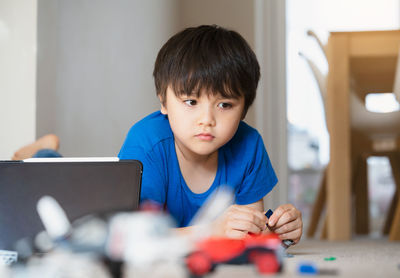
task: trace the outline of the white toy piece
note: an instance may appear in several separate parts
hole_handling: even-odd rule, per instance
[[[66,236],[70,233],[71,227],[70,221],[68,219],[65,212],[54,198],[50,196],[44,196],[40,198],[37,204],[37,211],[44,226],[47,232],[52,239],[57,239],[62,238]]]
[[[135,266],[148,267],[158,262],[167,261],[178,261],[190,251],[190,243],[188,238],[176,234],[172,230],[175,226],[169,216],[161,212],[134,212],[132,213],[122,213],[118,214],[111,219],[109,236],[106,248],[109,256],[114,259],[121,259],[126,262]]]
[[[12,264],[13,263],[17,262],[18,256],[17,252],[13,251],[4,250],[0,250],[0,264],[7,266]],[[1,275],[0,277],[2,277]]]

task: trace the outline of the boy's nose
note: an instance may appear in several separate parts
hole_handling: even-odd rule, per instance
[[[215,126],[215,120],[214,111],[210,108],[204,108],[203,110],[202,108],[201,114],[200,114],[198,123],[201,125],[208,126]]]

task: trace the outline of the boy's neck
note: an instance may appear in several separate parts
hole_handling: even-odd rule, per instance
[[[181,173],[188,187],[195,193],[202,193],[206,191],[210,188],[214,181],[217,172],[218,164],[218,150],[208,155],[197,155],[185,149],[180,146],[175,141],[175,147]]]
[[[197,154],[178,144],[177,144],[175,140],[175,147],[178,158],[179,159],[191,164],[198,165],[206,165],[213,161],[217,161],[218,155],[218,151],[216,151],[210,154],[206,155],[201,155]]]

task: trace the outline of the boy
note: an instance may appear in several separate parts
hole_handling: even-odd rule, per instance
[[[153,72],[157,94],[161,104],[161,110],[151,114],[134,125],[129,132],[119,154],[119,159],[137,159],[143,163],[143,171],[141,200],[151,200],[163,205],[176,220],[181,230],[189,232],[192,228],[187,226],[191,219],[208,196],[221,185],[230,185],[235,193],[236,204],[232,206],[212,224],[213,234],[217,236],[242,237],[249,233],[260,233],[265,231],[267,219],[263,212],[263,197],[272,190],[277,181],[262,140],[257,131],[242,121],[255,97],[260,74],[256,56],[246,42],[238,33],[214,25],[188,28],[171,37],[159,51]],[[292,239],[296,244],[302,235],[302,224],[301,213],[290,204],[278,207],[268,221],[269,226],[283,239]]]

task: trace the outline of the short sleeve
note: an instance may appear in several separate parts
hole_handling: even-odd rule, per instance
[[[261,199],[273,189],[278,180],[272,166],[263,142],[261,137],[257,132],[257,136],[254,139],[255,144],[251,148],[247,149],[247,156],[251,158],[248,162],[245,176],[241,185],[236,194],[236,203],[242,205],[254,203]]]
[[[140,200],[143,201],[150,200],[158,203],[164,205],[166,201],[166,187],[167,189],[166,179],[164,173],[161,169],[165,169],[160,155],[155,155],[156,150],[152,150],[147,152],[143,150],[144,149],[139,146],[136,147],[132,146],[127,147],[125,144],[121,149],[118,156],[121,160],[126,159],[133,159],[141,161],[143,165],[143,169],[141,191],[141,195]]]

